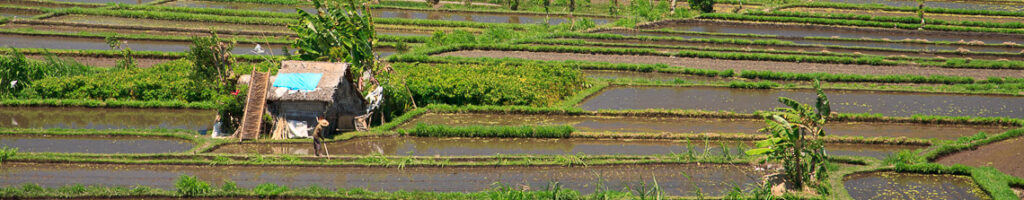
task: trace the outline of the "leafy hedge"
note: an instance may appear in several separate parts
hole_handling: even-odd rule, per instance
[[[405,83],[420,106],[438,103],[454,105],[537,105],[542,106],[554,104],[584,87],[583,82],[584,78],[578,69],[566,67],[555,67],[535,65],[523,65],[515,66],[503,64],[489,65],[463,64],[441,64],[435,65],[423,64],[395,63],[394,67],[398,73],[405,77]]]
[[[27,58],[17,50],[11,49],[11,55],[0,55],[0,86],[0,98],[18,95],[21,91],[31,85],[35,81],[46,78],[57,78],[59,77],[92,73],[99,70],[80,64],[72,60],[61,59],[51,56],[47,56],[44,61],[32,60]]]
[[[104,100],[108,99],[153,101],[154,100],[201,101],[208,101],[217,93],[214,87],[208,87],[203,83],[190,79],[191,69],[191,63],[184,60],[178,60],[160,64],[151,68],[143,69],[138,68],[118,70],[111,70],[105,73],[99,73],[66,77],[55,77],[42,79],[33,83],[30,88],[23,92],[24,97],[31,98],[77,99],[91,99]]]

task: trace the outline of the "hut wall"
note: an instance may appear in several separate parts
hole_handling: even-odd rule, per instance
[[[284,117],[289,120],[300,120],[305,122],[310,130],[309,134],[312,135],[312,131],[315,127],[317,123],[316,121],[316,117],[324,114],[326,108],[326,104],[322,102],[310,101],[284,101],[282,102],[275,102],[277,110],[276,117]],[[329,115],[325,115],[328,121],[336,121],[338,116],[327,114]],[[324,133],[332,134],[334,129],[329,127]],[[335,124],[331,124],[332,128]]]

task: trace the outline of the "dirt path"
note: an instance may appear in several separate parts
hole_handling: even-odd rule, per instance
[[[1024,165],[1020,164],[1024,162],[1024,137],[1017,137],[979,147],[975,150],[966,151],[957,153],[939,159],[935,162],[946,165],[961,164],[971,166],[991,166],[999,170],[1004,173],[1018,177],[1024,178]]]
[[[439,54],[439,56],[458,56],[462,57],[515,58],[552,61],[564,61],[568,60],[598,62],[646,64],[667,64],[673,66],[678,66],[694,68],[721,70],[727,69],[740,70],[767,70],[779,72],[811,73],[820,72],[838,74],[864,74],[887,75],[895,74],[928,76],[933,75],[956,76],[965,76],[977,78],[998,77],[1024,77],[1024,70],[994,69],[969,69],[909,66],[882,66],[837,64],[803,63],[764,61],[736,60],[727,60],[700,58],[679,58],[660,56],[610,55],[602,54],[586,54],[514,51],[499,51],[467,50]]]

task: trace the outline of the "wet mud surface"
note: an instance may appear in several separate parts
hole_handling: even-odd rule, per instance
[[[987,194],[968,177],[964,176],[948,175],[918,174],[889,172],[873,172],[869,173],[862,173],[847,175],[844,179],[845,188],[853,199],[863,200],[874,199],[959,199],[966,200],[975,199],[979,200],[984,199],[990,199]]]
[[[596,54],[560,53],[548,52],[508,51],[473,50],[466,50],[442,53],[436,56],[446,56],[500,58],[515,58],[552,61],[565,61],[569,60],[592,62],[647,64],[663,64],[691,68],[722,70],[728,69],[741,70],[750,70],[804,73],[813,73],[818,72],[840,74],[864,74],[885,75],[900,74],[929,76],[934,75],[957,76],[965,76],[983,79],[990,77],[1024,77],[1024,70],[998,69],[978,69],[900,66],[882,66],[839,64],[781,62],[771,61],[736,60],[727,60],[703,58],[678,58],[663,56],[646,56],[624,55]]]
[[[127,136],[63,136],[41,135],[0,135],[0,146],[5,146],[13,148],[18,148],[18,152],[46,152],[69,153],[91,153],[108,154],[131,153],[164,153],[183,152],[192,148],[194,144],[184,140],[177,139]]]
[[[974,150],[968,150],[945,156],[938,159],[935,162],[947,165],[959,164],[971,166],[988,166],[993,167],[1004,173],[1019,177],[1024,177],[1024,147],[1024,137],[1017,137],[981,146]]]
[[[49,129],[53,128],[78,129],[183,129],[203,131],[211,129],[217,111],[209,110],[177,109],[144,109],[122,108],[94,108],[72,107],[0,107],[0,128],[38,128]]]
[[[580,106],[585,110],[618,109],[697,109],[709,111],[718,111],[722,110],[743,113],[751,113],[761,110],[768,110],[785,105],[777,102],[777,97],[788,97],[803,103],[813,103],[815,94],[812,90],[770,89],[738,89],[719,87],[609,87],[584,101]],[[849,113],[878,113],[887,116],[896,116],[905,117],[917,114],[924,115],[959,116],[1000,117],[1024,118],[1024,102],[1024,98],[1008,96],[908,93],[873,91],[829,90],[826,94],[831,102],[832,112]]]
[[[589,139],[579,138],[557,139],[523,138],[443,138],[421,137],[368,137],[339,142],[327,143],[327,149],[334,155],[365,155],[382,154],[386,155],[445,156],[481,156],[529,154],[534,155],[573,155],[582,153],[586,155],[622,155],[687,154],[692,150],[696,156],[705,155],[725,155],[727,147],[729,156],[737,157],[743,156],[743,152],[754,147],[754,142],[710,140],[666,140],[644,139]],[[216,149],[211,153],[246,154],[288,154],[311,155],[313,151],[311,143],[293,144],[249,144],[224,145]],[[826,144],[829,155],[874,157],[880,159],[896,151],[924,148],[921,146],[848,144]]]
[[[811,8],[798,7],[794,8],[790,8],[780,9],[780,11],[804,12],[833,14],[853,14],[879,16],[906,17],[915,17],[918,15],[914,12],[891,11],[877,10],[867,10],[847,9],[825,8]],[[989,15],[972,15],[950,14],[926,13],[926,18],[950,21],[973,21],[990,22],[1003,23],[1024,21],[1024,18],[1020,17],[999,16]]]
[[[686,164],[660,165],[604,165],[584,167],[421,167],[390,168],[368,167],[302,167],[210,166],[128,165],[32,164],[6,163],[0,170],[0,185],[7,186],[36,183],[44,187],[56,187],[73,184],[119,186],[142,185],[166,189],[174,189],[174,183],[182,174],[196,176],[200,179],[218,185],[227,180],[235,181],[239,187],[252,188],[258,184],[270,182],[294,188],[313,185],[329,188],[363,188],[373,191],[399,191],[474,192],[489,189],[495,181],[515,187],[543,188],[555,180],[565,187],[590,194],[600,179],[611,189],[619,189],[626,185],[637,187],[642,182],[653,183],[652,176],[656,177],[658,184],[670,195],[693,195],[695,187],[699,187],[704,194],[716,196],[725,194],[735,184],[743,188],[755,183],[764,175],[765,171],[755,171],[752,167],[744,165],[716,165],[712,164],[694,165]],[[692,178],[684,178],[684,173]]]

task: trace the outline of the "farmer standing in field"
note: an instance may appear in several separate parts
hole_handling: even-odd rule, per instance
[[[313,138],[313,143],[315,154],[315,156],[319,157],[320,156],[322,141],[322,133],[324,129],[326,129],[329,124],[330,123],[326,120],[325,120],[323,116],[317,116],[317,124],[315,128],[314,127]]]

